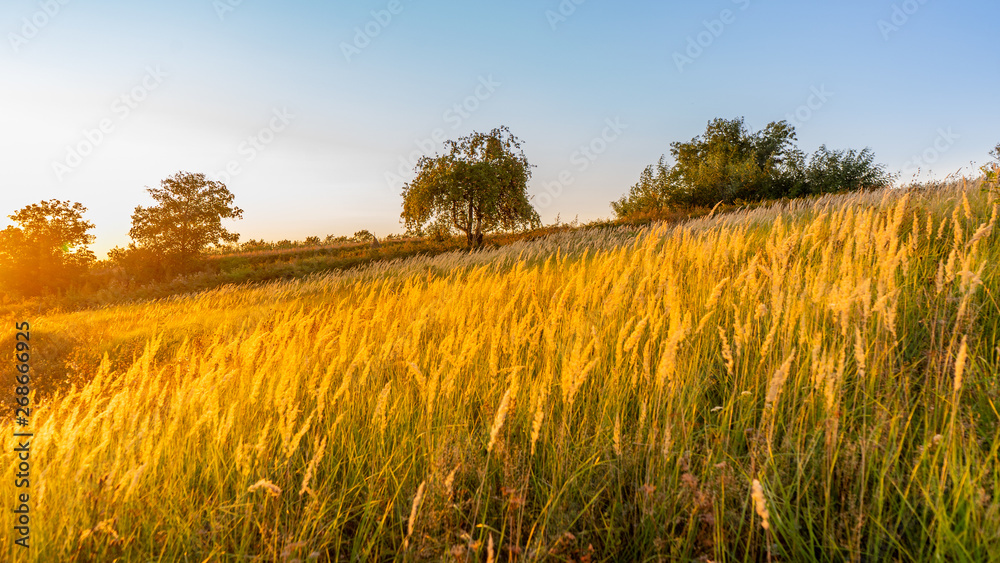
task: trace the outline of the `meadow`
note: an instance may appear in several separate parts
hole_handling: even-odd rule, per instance
[[[10,561],[539,561],[1000,561],[1000,305],[998,197],[977,183],[960,182],[928,189],[894,189],[785,202],[678,223],[559,233],[494,249],[378,262],[361,268],[256,286],[231,285],[200,293],[31,319],[40,402],[32,417],[32,548],[13,545],[13,512],[1,515],[0,555]],[[0,454],[4,503],[14,497],[15,454],[7,447]],[[17,430],[6,416],[0,430],[7,437]]]

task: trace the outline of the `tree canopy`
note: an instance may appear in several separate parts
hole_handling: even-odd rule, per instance
[[[664,155],[660,159],[655,165],[648,166],[641,174],[639,182],[632,186],[628,194],[610,204],[618,217],[627,217],[676,206],[677,194],[682,193],[676,184],[676,180]]]
[[[422,157],[416,167],[417,177],[403,188],[403,211],[401,215],[409,232],[422,232],[424,226],[430,224],[434,230],[456,230],[464,233],[470,248],[481,244],[485,233],[510,230],[540,225],[539,216],[530,203],[527,193],[527,182],[531,175],[530,166],[521,148],[521,141],[511,134],[508,128],[501,126],[486,134],[475,132],[468,136],[446,142],[447,154]]]
[[[147,207],[137,206],[132,216],[132,227],[129,233],[134,242],[129,249],[144,251],[156,258],[165,260],[171,268],[182,269],[190,265],[210,245],[238,242],[239,234],[231,232],[222,226],[222,219],[242,219],[242,210],[234,205],[234,196],[222,182],[207,180],[204,174],[179,172],[173,176],[162,181],[159,188],[146,188],[158,205]]]
[[[769,123],[762,131],[753,133],[748,130],[742,118],[732,120],[716,119],[709,123],[705,133],[686,143],[676,142],[671,144],[671,154],[675,159],[674,172],[677,184],[686,188],[686,205],[711,206],[720,201],[749,200],[781,196],[790,189],[788,173],[800,157],[794,146],[795,136],[794,128],[785,121]]]
[[[0,271],[5,287],[9,287],[23,295],[37,295],[54,290],[64,290],[80,280],[95,259],[95,255],[88,247],[96,238],[87,232],[95,226],[82,218],[87,209],[82,204],[53,199],[26,206],[8,217],[17,224],[0,231]]]
[[[989,154],[993,157],[994,161],[980,168],[986,179],[987,186],[994,189],[1000,187],[1000,144],[999,142],[993,150]]]
[[[807,194],[818,194],[879,188],[889,184],[892,179],[883,166],[876,164],[873,151],[869,148],[858,151],[852,149],[844,150],[831,150],[822,144],[812,156],[808,166],[803,173]]]
[[[686,142],[672,142],[670,152],[674,162],[671,166],[663,156],[656,165],[648,167],[627,194],[611,204],[617,215],[621,217],[668,208],[710,207],[720,202],[729,203],[881,187],[891,183],[892,177],[881,164],[876,164],[872,150],[830,150],[823,144],[807,162],[804,153],[795,146],[796,136],[794,128],[785,121],[771,122],[761,131],[751,132],[746,126],[742,117],[733,120],[717,119],[710,121],[704,134]]]

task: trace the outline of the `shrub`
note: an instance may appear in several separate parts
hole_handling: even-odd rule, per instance
[[[752,132],[746,127],[742,118],[729,120],[717,119],[710,121],[704,134],[686,142],[671,143],[672,166],[663,155],[659,162],[646,168],[637,183],[620,199],[611,204],[617,216],[623,218],[654,214],[661,210],[676,210],[703,207],[711,208],[720,203],[730,204],[798,196],[884,187],[891,184],[893,176],[886,172],[884,165],[875,164],[872,149],[854,150],[830,150],[824,145],[814,153],[807,166],[803,152],[795,146],[796,135],[793,127],[785,121],[769,123],[762,131]]]
[[[655,210],[673,207],[681,203],[683,196],[679,183],[672,181],[670,167],[666,162],[666,157],[662,155],[657,164],[648,166],[641,175],[639,181],[630,188],[629,193],[611,204],[613,209],[618,217],[631,217]]]
[[[809,194],[820,194],[844,191],[853,191],[886,187],[892,183],[893,177],[885,169],[884,165],[875,164],[873,151],[868,147],[861,151],[849,150],[830,150],[823,144],[812,156],[809,164],[804,173],[805,192]]]

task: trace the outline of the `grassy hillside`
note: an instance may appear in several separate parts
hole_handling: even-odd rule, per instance
[[[447,253],[255,287],[227,286],[204,293],[93,311],[32,319],[38,383],[47,396],[32,416],[32,561],[337,560],[709,560],[717,561],[984,560],[1000,559],[1000,415],[997,408],[1000,364],[997,202],[974,185],[922,191],[881,191],[779,205],[675,225],[568,232],[473,254]],[[15,455],[6,447],[0,454],[4,498],[13,498]],[[0,541],[5,559],[21,554],[8,533]],[[15,526],[9,509],[0,518],[5,530]],[[15,427],[4,418],[0,431],[9,436]]]

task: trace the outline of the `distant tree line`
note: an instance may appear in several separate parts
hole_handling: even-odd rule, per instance
[[[873,152],[868,148],[861,150],[832,150],[823,145],[809,158],[795,145],[796,135],[794,128],[785,121],[769,123],[762,131],[752,132],[746,127],[743,119],[716,119],[708,123],[705,133],[687,142],[673,142],[669,151],[674,162],[669,164],[664,154],[657,163],[646,168],[627,194],[610,204],[619,218],[656,212],[660,210],[699,207],[711,207],[721,202],[727,204],[876,188],[890,185],[894,179],[881,164],[876,164]]]
[[[366,243],[376,249],[381,243],[369,230],[360,230],[352,236],[309,236],[303,242],[251,240],[239,245],[239,234],[222,227],[225,219],[241,219],[243,211],[234,204],[234,196],[223,183],[207,179],[204,174],[178,172],[147,191],[156,204],[136,207],[131,217],[130,244],[110,250],[106,262],[98,262],[89,247],[96,238],[88,232],[95,226],[83,218],[86,208],[78,202],[50,200],[30,205],[9,216],[15,223],[0,232],[0,297],[59,296],[108,279],[96,280],[92,274],[97,264],[120,273],[113,278],[126,283],[161,280],[196,271],[208,251],[267,250],[349,242]],[[455,231],[465,233],[469,248],[482,245],[484,233],[515,230],[541,224],[526,192],[531,167],[520,148],[520,141],[503,126],[487,134],[477,133],[446,144],[450,150],[444,156],[426,157],[417,164],[417,178],[405,187],[402,217],[411,236],[451,236]]]
[[[245,252],[318,247],[326,245],[357,243],[370,243],[376,239],[375,235],[367,230],[356,231],[352,236],[330,234],[323,237],[317,235],[305,237],[302,241],[296,240],[284,239],[272,242],[263,240],[251,239],[236,245],[217,246],[214,250],[220,253]],[[403,239],[405,235],[395,234],[389,234],[384,236],[382,240],[390,241]]]
[[[378,239],[366,229],[351,236],[309,236],[303,242],[250,240],[239,245],[239,235],[222,227],[222,220],[242,218],[242,210],[234,204],[234,196],[223,183],[206,179],[205,175],[178,171],[155,188],[146,188],[156,205],[136,207],[132,215],[131,244],[110,250],[108,262],[99,263],[89,247],[94,241],[93,224],[82,217],[87,209],[79,203],[53,199],[30,205],[8,216],[15,224],[0,231],[0,296],[29,297],[62,293],[108,282],[93,275],[96,264],[119,271],[126,279],[141,282],[167,278],[193,271],[207,252],[270,250],[350,242],[379,246]],[[611,204],[618,216],[625,217],[663,210],[884,187],[894,180],[882,164],[876,164],[871,150],[831,150],[822,145],[809,159],[794,145],[795,131],[787,122],[773,122],[757,133],[749,132],[742,119],[710,121],[706,132],[688,142],[671,143],[672,165],[663,156],[657,164],[647,167],[629,193]],[[423,157],[416,166],[417,177],[404,187],[402,219],[410,236],[448,237],[463,234],[469,248],[481,246],[485,233],[511,232],[540,226],[540,220],[526,192],[531,167],[521,149],[521,142],[504,126],[487,133],[477,133],[446,143],[446,154]],[[1000,144],[990,153],[995,160],[982,168],[986,185],[1000,190]],[[403,237],[390,235],[386,240]]]

